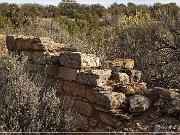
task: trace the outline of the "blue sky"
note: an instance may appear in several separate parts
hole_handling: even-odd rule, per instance
[[[176,2],[180,7],[180,0],[77,0],[77,2],[85,4],[92,4],[99,3],[105,6],[107,6],[115,2],[120,3],[125,3],[125,4],[129,2],[137,3],[142,4],[151,4],[159,2],[163,3]],[[17,4],[24,3],[37,3],[45,5],[49,5],[49,4],[53,5],[57,5],[61,0],[0,0],[0,3],[4,2],[13,3],[19,3]]]

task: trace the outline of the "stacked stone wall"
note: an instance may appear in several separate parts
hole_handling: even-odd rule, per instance
[[[137,131],[142,132],[155,130],[156,123],[153,123],[155,127],[151,127],[152,122],[155,122],[159,119],[153,120],[148,120],[147,117],[150,119],[155,119],[156,113],[162,113],[159,109],[162,101],[163,103],[169,93],[169,101],[172,102],[172,106],[167,107],[165,110],[165,114],[170,115],[174,118],[174,114],[179,120],[179,98],[175,98],[180,96],[179,90],[170,90],[166,92],[165,90],[160,88],[153,89],[147,89],[146,83],[141,80],[142,72],[134,69],[134,61],[131,59],[118,59],[106,61],[108,69],[100,69],[101,65],[100,58],[92,54],[87,54],[80,52],[76,52],[76,49],[64,44],[55,43],[47,38],[21,37],[7,36],[6,41],[9,53],[19,55],[22,53],[28,57],[27,70],[31,75],[37,72],[40,65],[47,64],[51,61],[51,64],[48,65],[48,69],[44,70],[47,78],[52,79],[57,82],[57,96],[61,98],[64,97],[71,99],[72,105],[72,111],[81,115],[80,123],[76,127],[81,131],[99,131],[103,132],[110,131],[129,131],[127,132]],[[133,123],[138,125],[132,127]],[[162,93],[166,94],[163,98]],[[172,99],[172,92],[174,96]]]

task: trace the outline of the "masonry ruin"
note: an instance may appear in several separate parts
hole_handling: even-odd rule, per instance
[[[28,73],[33,74],[37,72],[40,65],[48,64],[48,68],[44,70],[47,78],[56,81],[58,85],[57,92],[57,97],[69,97],[73,102],[72,111],[76,112],[81,115],[80,122],[76,125],[79,131],[107,132],[112,131],[135,132],[176,132],[180,131],[180,91],[176,89],[170,89],[158,88],[148,89],[145,82],[141,80],[142,72],[134,69],[134,61],[131,59],[115,59],[106,61],[107,69],[102,69],[100,58],[92,54],[86,54],[81,52],[77,52],[76,49],[64,44],[59,44],[52,41],[48,38],[40,38],[17,36],[19,37],[9,35],[6,39],[7,46],[9,53],[18,55],[23,54],[28,57],[28,60],[26,68]]]

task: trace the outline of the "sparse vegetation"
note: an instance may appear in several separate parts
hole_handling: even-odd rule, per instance
[[[0,79],[0,129],[1,132],[47,132],[73,131],[75,130],[74,126],[76,120],[71,113],[71,109],[60,109],[60,98],[56,98],[56,91],[54,86],[46,82],[39,77],[33,77],[33,80],[29,78],[28,74],[25,72],[25,64],[26,60],[25,58],[17,57],[6,56],[1,59],[0,64],[0,70],[1,74]]]

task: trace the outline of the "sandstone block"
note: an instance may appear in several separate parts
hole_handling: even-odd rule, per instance
[[[12,51],[16,50],[17,47],[15,43],[15,39],[14,36],[7,35],[6,40],[7,49],[10,51],[11,50]]]
[[[126,84],[129,83],[129,77],[126,73],[114,72],[113,71],[111,78],[113,80],[118,83],[122,84]]]
[[[103,106],[105,110],[106,109],[119,109],[124,101],[125,101],[126,98],[124,94],[122,93],[115,92],[109,91],[99,91],[87,90],[86,98],[92,103]]]
[[[135,94],[139,93],[143,91],[146,91],[147,89],[146,83],[142,82],[137,84],[136,83],[128,84],[120,86],[121,91],[126,94]]]
[[[151,102],[147,97],[140,95],[135,95],[131,97],[130,100],[130,106],[129,111],[132,112],[142,112],[148,109],[151,104]]]
[[[76,101],[75,105],[74,106],[74,110],[78,113],[82,114],[86,116],[91,116],[92,115],[92,111],[93,111],[92,107],[89,103],[80,101]]]
[[[110,78],[111,74],[111,70],[93,70],[86,72],[82,72],[78,73],[77,78],[77,82],[81,84],[92,85],[102,86],[106,84],[106,80],[108,80]]]
[[[141,80],[142,72],[138,70],[128,69],[123,69],[118,67],[114,67],[112,71],[112,75],[115,74],[119,73],[118,72],[122,73],[126,73],[129,77],[130,82],[135,83],[133,82],[139,83]]]
[[[111,99],[111,109],[114,110],[119,109],[120,108],[122,104],[125,100],[126,99],[125,94],[116,92],[112,92],[110,96],[109,94],[109,98]]]
[[[61,78],[65,80],[72,81],[76,81],[77,75],[78,72],[79,74],[79,70],[74,69],[66,67],[60,67],[59,70],[58,74],[58,78]]]
[[[33,50],[34,49],[33,46],[34,42],[33,39],[26,39],[20,38],[16,38],[15,42],[17,46],[17,49],[23,51],[21,50],[26,51]]]
[[[108,65],[108,67],[112,68],[117,67],[124,69],[133,69],[134,67],[134,60],[130,59],[114,59],[116,60],[107,61]]]
[[[99,67],[100,65],[100,61],[99,57],[94,56],[96,55],[91,54],[87,54],[79,52],[63,52],[65,53],[60,53],[59,58],[60,64],[65,67],[68,67],[77,69],[86,68],[95,67]]]
[[[110,91],[98,91],[94,90],[91,88],[92,89],[88,89],[86,94],[86,98],[92,103],[103,106],[104,107],[108,109],[110,109],[111,105],[110,107],[110,100],[108,96],[106,95],[110,94]]]
[[[43,64],[46,58],[46,53],[42,52],[34,52],[32,56],[35,63],[39,64]]]
[[[33,49],[39,51],[45,51],[46,48],[45,47],[42,43],[35,43],[37,44],[33,44]]]
[[[63,89],[66,94],[75,96],[86,97],[86,89],[84,85],[79,84],[72,82],[65,81],[63,87]]]

